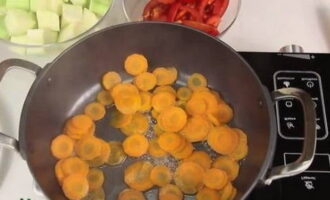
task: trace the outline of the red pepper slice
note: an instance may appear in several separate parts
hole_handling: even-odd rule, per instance
[[[143,19],[145,20],[149,20],[151,16],[151,12],[153,8],[154,8],[161,3],[158,2],[158,0],[152,0],[148,2],[145,7],[143,13]]]
[[[199,0],[179,0],[183,3],[195,3]]]
[[[171,4],[175,2],[177,0],[156,0],[160,3],[167,4]]]
[[[217,15],[221,18],[224,14],[229,4],[229,0],[216,0],[213,5],[214,5],[213,14]]]
[[[182,23],[183,24],[194,28],[200,30],[209,34],[213,36],[217,36],[219,34],[218,30],[214,27],[210,25],[194,21],[190,20],[183,20]]]
[[[181,5],[179,2],[174,2],[176,3],[172,4],[168,12],[168,15],[167,20],[170,22],[174,22],[178,12]]]
[[[219,25],[221,17],[220,19],[220,16],[216,15],[214,15],[210,17],[206,20],[206,24],[216,27]]]
[[[169,5],[165,4],[159,4],[151,10],[151,15],[150,19],[153,20],[158,21],[162,21],[164,20],[159,20],[163,17],[161,16],[166,16],[167,14],[167,12]]]
[[[210,0],[200,0],[199,4],[198,5],[198,10],[201,15],[203,15],[206,7],[208,5],[209,1]]]
[[[190,7],[186,6],[182,6],[181,5],[180,10],[190,13],[191,17],[195,20],[199,22],[202,22],[203,18],[201,14],[196,10]]]

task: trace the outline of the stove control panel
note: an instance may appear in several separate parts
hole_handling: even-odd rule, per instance
[[[328,128],[326,116],[321,77],[318,73],[310,71],[279,71],[274,74],[274,85],[275,89],[286,87],[294,87],[299,88],[304,90],[310,94],[314,102],[314,106],[316,110],[317,118],[317,140],[325,140],[328,136]],[[289,140],[303,140],[303,116],[302,107],[299,101],[295,99],[280,100],[276,105],[277,118],[279,135],[283,138]]]

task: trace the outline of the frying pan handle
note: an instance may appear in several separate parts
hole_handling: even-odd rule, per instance
[[[21,59],[9,59],[0,63],[0,83],[4,76],[10,69],[18,67],[19,68],[35,73],[36,75],[40,72],[42,68],[35,64]],[[14,138],[6,135],[0,132],[0,146],[1,146],[14,150],[19,151],[19,141]]]
[[[316,147],[316,115],[313,102],[311,96],[303,90],[296,88],[284,88],[273,91],[272,96],[273,100],[277,101],[285,99],[290,99],[294,98],[298,100],[302,104],[304,115],[304,139],[302,152],[299,158],[295,161],[286,165],[273,167],[264,181],[265,185],[270,185],[273,180],[279,179],[287,177],[296,175],[303,172],[309,168],[313,161]]]

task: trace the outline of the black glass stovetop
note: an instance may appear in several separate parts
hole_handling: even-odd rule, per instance
[[[316,155],[310,168],[305,172],[296,176],[275,181],[269,186],[255,188],[248,199],[251,200],[290,200],[294,199],[305,200],[330,200],[330,140],[328,134],[329,133],[327,116],[330,116],[330,54],[296,54],[274,53],[261,53],[241,52],[240,54],[245,58],[255,71],[264,85],[268,87],[269,91],[280,88],[287,87],[296,87],[301,88],[310,93],[315,103],[315,107],[317,115],[317,142]],[[294,100],[282,100],[276,106],[278,133],[277,146],[273,166],[282,165],[296,160],[299,156],[302,148],[303,130],[303,118],[301,105]]]

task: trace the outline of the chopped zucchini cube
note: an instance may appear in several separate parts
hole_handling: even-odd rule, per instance
[[[37,23],[36,24],[36,19],[34,14],[30,12],[20,9],[8,9],[5,18],[5,24],[8,32],[10,36],[17,36],[26,34],[27,30],[36,27]]]
[[[62,13],[62,7],[64,3],[63,0],[45,0],[43,1],[47,1],[48,5],[48,10],[55,12],[59,15],[63,14]]]
[[[86,0],[70,0],[73,5],[86,6],[88,1]]]
[[[11,42],[13,43],[26,45],[27,40],[26,35],[23,35],[19,36],[12,36],[10,39]],[[10,47],[11,50],[21,55],[25,55],[26,53],[26,48],[24,47],[16,47],[12,46],[14,47]]]
[[[58,42],[63,42],[73,38],[77,36],[81,33],[80,27],[80,23],[72,23],[70,24],[65,27],[61,29],[60,34],[59,32]]]
[[[8,32],[6,28],[4,20],[5,16],[0,16],[0,39],[6,39],[6,40],[10,38],[8,37],[10,37]]]
[[[30,8],[30,0],[6,0],[6,7],[9,8],[16,8],[20,9],[29,10]]]
[[[44,29],[48,29],[54,31],[59,31],[60,29],[60,19],[58,14],[54,12],[45,10],[40,10],[35,14],[37,15],[38,27],[39,28]]]
[[[0,16],[5,15],[7,10],[6,7],[4,7],[0,6]]]
[[[2,7],[6,5],[6,0],[0,0],[0,7]]]
[[[94,13],[89,10],[85,8],[84,7],[83,16],[81,22],[80,28],[81,26],[81,32],[85,32],[86,31],[96,24],[97,23],[99,19],[98,18]]]
[[[41,45],[51,43],[53,43],[57,41],[58,33],[55,31],[48,30],[44,29],[31,29],[27,31],[26,39],[27,37],[27,44],[32,45]],[[26,50],[26,54],[29,55],[42,55],[47,53],[47,49],[44,47],[28,47]]]
[[[61,26],[64,27],[72,23],[76,23],[81,21],[82,20],[83,12],[82,6],[73,5],[69,4],[63,4],[62,17],[62,19]]]
[[[105,14],[108,10],[111,3],[111,0],[110,3],[106,2],[102,0],[90,0],[89,9],[91,11],[95,13],[99,16],[104,16]]]
[[[48,8],[48,1],[46,0],[30,0],[30,10],[34,12],[38,11],[39,10],[47,10]]]

